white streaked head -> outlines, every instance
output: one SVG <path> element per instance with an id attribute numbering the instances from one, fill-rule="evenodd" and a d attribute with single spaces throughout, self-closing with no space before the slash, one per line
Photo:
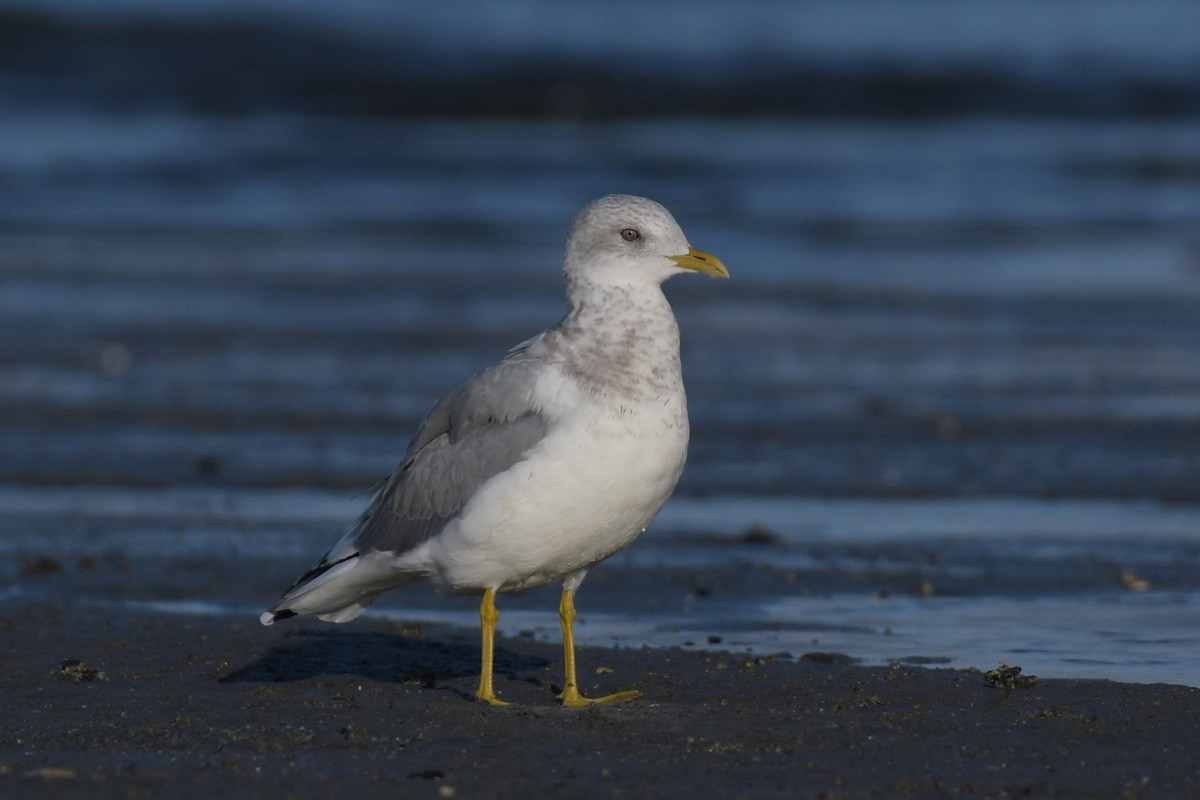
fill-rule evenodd
<path id="1" fill-rule="evenodd" d="M 575 218 L 567 242 L 564 270 L 569 284 L 577 281 L 604 284 L 659 284 L 673 275 L 691 270 L 718 277 L 728 277 L 729 273 L 719 259 L 691 247 L 671 213 L 659 203 L 645 198 L 627 195 L 609 195 L 591 202 Z"/>

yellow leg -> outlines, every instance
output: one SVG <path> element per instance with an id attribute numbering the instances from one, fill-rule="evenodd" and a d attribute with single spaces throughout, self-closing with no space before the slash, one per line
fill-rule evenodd
<path id="1" fill-rule="evenodd" d="M 574 646 L 573 627 L 576 616 L 572 591 L 564 590 L 561 596 L 559 611 L 564 645 L 565 683 L 561 698 L 564 707 L 580 707 L 592 704 L 629 700 L 639 697 L 641 693 L 635 690 L 621 692 L 597 698 L 587 698 L 580 695 L 577 682 Z"/>
<path id="2" fill-rule="evenodd" d="M 498 706 L 509 704 L 497 698 L 493 686 L 493 659 L 495 628 L 499 615 L 495 605 L 495 590 L 487 589 L 484 593 L 480 608 L 482 639 L 481 647 L 482 657 L 481 672 L 479 686 L 477 693 L 477 700 Z"/>

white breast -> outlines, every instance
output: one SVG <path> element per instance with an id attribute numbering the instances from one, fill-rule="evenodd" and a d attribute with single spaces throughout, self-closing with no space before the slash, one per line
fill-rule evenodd
<path id="1" fill-rule="evenodd" d="M 548 405 L 572 409 L 557 419 L 552 431 L 528 458 L 484 484 L 460 517 L 437 537 L 405 559 L 450 591 L 523 589 L 555 581 L 601 561 L 632 542 L 660 510 L 678 481 L 686 456 L 688 425 L 683 385 L 652 402 L 622 404 L 610 398 L 584 397 L 575 381 L 549 370 L 537 389 Z"/>

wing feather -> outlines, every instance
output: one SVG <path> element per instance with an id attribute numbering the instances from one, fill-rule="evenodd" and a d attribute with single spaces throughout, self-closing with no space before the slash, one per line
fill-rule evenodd
<path id="1" fill-rule="evenodd" d="M 546 434 L 549 422 L 533 400 L 533 386 L 545 363 L 521 346 L 503 361 L 450 389 L 423 420 L 397 470 L 379 487 L 367 509 L 314 568 L 297 582 L 297 588 L 335 565 L 364 551 L 377 550 L 400 554 L 408 552 L 439 533 L 449 521 L 458 515 L 483 482 L 517 464 Z"/>

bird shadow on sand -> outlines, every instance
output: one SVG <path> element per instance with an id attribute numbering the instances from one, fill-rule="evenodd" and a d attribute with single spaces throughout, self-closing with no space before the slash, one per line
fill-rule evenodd
<path id="1" fill-rule="evenodd" d="M 479 676 L 480 652 L 478 644 L 367 631 L 316 630 L 296 632 L 255 661 L 221 678 L 220 683 L 293 682 L 324 676 L 355 676 L 372 681 L 398 683 L 420 683 L 428 688 L 448 679 Z M 518 672 L 541 668 L 550 663 L 548 659 L 499 647 L 495 651 L 495 670 L 497 674 L 514 676 Z"/>

